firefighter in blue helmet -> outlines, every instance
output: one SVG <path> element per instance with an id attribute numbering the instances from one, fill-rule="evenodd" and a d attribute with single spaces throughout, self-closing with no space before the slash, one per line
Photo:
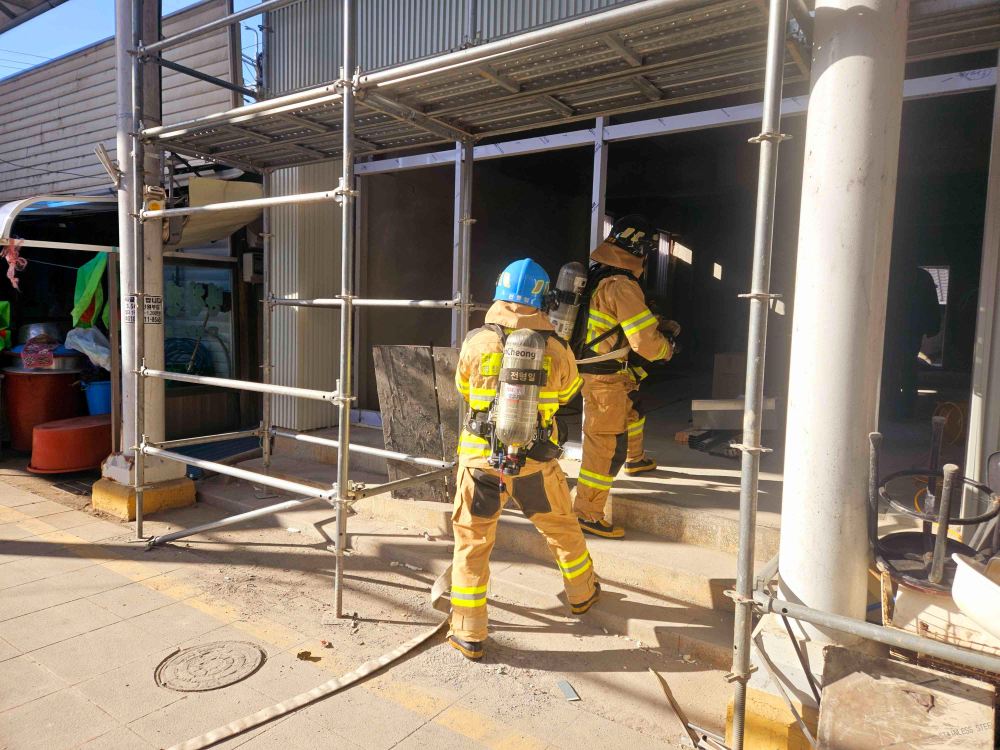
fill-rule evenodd
<path id="1" fill-rule="evenodd" d="M 557 335 L 542 309 L 550 281 L 545 271 L 534 261 L 527 259 L 510 264 L 498 277 L 494 302 L 486 316 L 484 327 L 470 332 L 463 343 L 455 378 L 457 388 L 470 405 L 470 415 L 460 438 L 458 475 L 453 520 L 455 543 L 452 578 L 450 644 L 471 660 L 481 658 L 487 633 L 487 594 L 490 575 L 489 559 L 495 540 L 497 522 L 505 502 L 511 498 L 545 538 L 561 572 L 572 613 L 581 614 L 600 598 L 600 590 L 579 523 L 574 515 L 566 478 L 557 461 L 565 438 L 555 419 L 555 413 L 578 393 L 584 384 L 569 348 Z M 544 341 L 535 437 L 524 446 L 526 458 L 515 468 L 502 462 L 505 448 L 497 443 L 495 408 L 507 337 L 521 329 L 534 330 Z"/>

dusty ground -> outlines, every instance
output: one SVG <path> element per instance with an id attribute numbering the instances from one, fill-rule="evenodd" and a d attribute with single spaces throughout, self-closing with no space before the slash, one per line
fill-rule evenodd
<path id="1" fill-rule="evenodd" d="M 20 459 L 0 460 L 0 749 L 165 748 L 312 688 L 390 650 L 439 622 L 442 615 L 429 607 L 430 574 L 389 565 L 392 561 L 354 556 L 346 558 L 344 609 L 355 618 L 332 621 L 334 558 L 322 542 L 263 522 L 191 538 L 151 552 L 131 540 L 131 527 L 99 516 L 88 507 L 88 498 L 65 494 L 48 480 L 26 474 Z M 218 747 L 273 748 L 549 748 L 569 750 L 679 747 L 677 731 L 650 667 L 664 675 L 694 723 L 720 732 L 731 687 L 710 666 L 662 655 L 561 611 L 538 610 L 491 598 L 491 638 L 483 663 L 469 663 L 437 636 L 414 654 L 363 683 Z M 153 683 L 153 668 L 178 647 L 220 640 L 244 640 L 259 644 L 269 655 L 264 667 L 242 683 L 208 693 L 173 693 Z M 215 508 L 193 506 L 147 520 L 145 532 L 155 534 L 221 517 Z M 351 534 L 420 535 L 419 531 L 352 516 Z M 582 700 L 568 703 L 555 683 L 568 679 Z"/>

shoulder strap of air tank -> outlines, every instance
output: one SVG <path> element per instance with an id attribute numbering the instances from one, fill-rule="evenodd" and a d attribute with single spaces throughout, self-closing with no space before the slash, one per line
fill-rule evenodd
<path id="1" fill-rule="evenodd" d="M 501 342 L 501 346 L 505 346 L 508 335 L 505 329 L 500 325 L 493 323 L 488 323 L 483 328 L 491 330 L 497 334 Z"/>

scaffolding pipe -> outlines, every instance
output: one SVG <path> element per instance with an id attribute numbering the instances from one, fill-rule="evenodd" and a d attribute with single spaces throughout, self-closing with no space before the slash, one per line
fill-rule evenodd
<path id="1" fill-rule="evenodd" d="M 263 241 L 263 318 L 262 346 L 263 350 L 262 379 L 264 385 L 272 385 L 271 343 L 273 307 L 270 300 L 270 262 L 272 242 L 271 231 L 271 210 L 265 206 L 262 217 Z M 272 417 L 272 394 L 264 391 L 262 405 L 262 432 L 263 466 L 265 471 L 269 470 L 271 462 L 271 442 L 270 433 Z M 268 197 L 272 188 L 272 172 L 268 169 L 263 176 L 263 196 Z"/>
<path id="2" fill-rule="evenodd" d="M 812 624 L 824 628 L 828 628 L 890 646 L 907 650 L 995 674 L 1000 674 L 1000 658 L 966 649 L 892 628 L 888 628 L 849 617 L 830 613 L 780 599 L 762 591 L 756 591 L 753 596 L 755 602 L 762 607 L 765 614 L 774 613 Z"/>
<path id="3" fill-rule="evenodd" d="M 336 488 L 330 489 L 323 489 L 231 466 L 227 464 L 200 459 L 155 447 L 147 443 L 142 445 L 139 452 L 177 462 L 199 467 L 203 469 L 257 483 L 266 486 L 291 492 L 318 499 L 331 500 L 335 498 L 337 493 Z"/>
<path id="4" fill-rule="evenodd" d="M 324 401 L 336 401 L 338 393 L 271 384 L 220 378 L 183 373 L 179 373 L 148 369 L 143 367 L 140 372 L 142 376 L 190 383 L 281 395 L 299 398 Z"/>
<path id="5" fill-rule="evenodd" d="M 291 500 L 222 519 L 212 522 L 155 537 L 148 542 L 148 547 L 153 547 L 201 533 L 229 526 L 284 511 L 299 508 L 319 502 L 323 498 L 311 497 L 311 498 Z"/>
<path id="6" fill-rule="evenodd" d="M 453 472 L 453 467 L 448 467 L 407 478 L 369 487 L 359 487 L 350 491 L 350 495 L 355 500 L 392 491 L 406 488 L 415 485 L 424 483 L 448 475 Z"/>
<path id="7" fill-rule="evenodd" d="M 732 676 L 735 686 L 733 722 L 733 750 L 743 750 L 747 681 L 750 676 L 750 642 L 753 619 L 752 595 L 754 578 L 755 535 L 761 446 L 760 442 L 768 310 L 772 296 L 769 291 L 779 143 L 784 138 L 780 133 L 780 112 L 784 65 L 786 0 L 770 0 L 762 127 L 760 135 L 750 140 L 761 146 L 757 194 L 753 267 L 750 302 L 741 474 L 740 509 Z"/>
<path id="8" fill-rule="evenodd" d="M 132 191 L 132 224 L 133 278 L 134 354 L 135 401 L 133 405 L 134 433 L 134 461 L 135 519 L 136 539 L 143 539 L 143 499 L 145 479 L 144 474 L 144 456 L 138 448 L 144 440 L 145 420 L 145 388 L 141 371 L 144 366 L 145 342 L 145 271 L 144 267 L 145 249 L 143 221 L 139 218 L 143 206 L 144 170 L 144 146 L 138 135 L 142 127 L 142 63 L 139 55 L 133 55 L 131 59 L 132 79 L 132 178 L 130 186 Z M 141 44 L 143 0 L 132 0 L 132 50 L 138 50 Z"/>
<path id="9" fill-rule="evenodd" d="M 460 306 L 460 300 L 426 300 L 404 299 L 353 299 L 352 304 L 356 307 L 400 307 L 441 308 L 450 309 Z M 334 308 L 343 306 L 344 301 L 339 298 L 324 298 L 306 299 L 284 298 L 271 298 L 270 304 L 278 306 L 313 307 L 319 307 Z"/>
<path id="10" fill-rule="evenodd" d="M 644 0 L 644 1 L 487 43 L 360 76 L 360 86 L 367 90 L 392 84 L 397 84 L 422 75 L 438 73 L 470 63 L 489 60 L 497 56 L 527 48 L 550 41 L 595 36 L 660 15 L 665 11 L 697 7 L 699 0 Z M 238 116 L 241 122 L 249 122 L 258 117 L 267 116 L 279 108 L 335 101 L 341 97 L 335 94 L 338 84 L 328 84 L 270 100 L 168 126 L 150 128 L 142 133 L 142 138 L 153 139 L 168 135 L 178 135 Z M 143 51 L 156 50 L 152 45 Z"/>
<path id="11" fill-rule="evenodd" d="M 339 200 L 338 190 L 283 196 L 264 197 L 257 199 L 210 204 L 199 206 L 191 206 L 157 210 L 142 211 L 142 220 L 146 220 L 199 214 L 241 210 L 273 206 L 296 205 Z"/>
<path id="12" fill-rule="evenodd" d="M 364 445 L 350 444 L 348 450 L 364 454 L 378 456 L 394 460 L 398 460 L 439 469 L 448 469 L 456 466 L 455 462 L 450 462 L 413 456 L 406 454 Z M 270 434 L 276 436 L 312 444 L 339 449 L 340 441 L 316 436 L 292 430 L 280 428 L 271 428 Z"/>
<path id="13" fill-rule="evenodd" d="M 163 50 L 177 46 L 227 27 L 267 11 L 274 10 L 303 0 L 266 0 L 240 11 L 227 15 L 222 18 L 166 38 L 150 45 L 139 47 L 139 56 L 144 57 L 156 54 Z"/>
<path id="14" fill-rule="evenodd" d="M 147 441 L 147 445 L 163 449 L 170 449 L 192 445 L 196 445 L 257 436 L 261 433 L 258 429 L 253 429 L 213 435 L 157 442 L 151 442 Z"/>
<path id="15" fill-rule="evenodd" d="M 343 65 L 341 71 L 343 122 L 342 172 L 340 190 L 342 194 L 341 281 L 342 314 L 340 318 L 340 362 L 338 386 L 339 396 L 338 434 L 340 445 L 350 446 L 350 411 L 352 390 L 353 354 L 353 318 L 355 230 L 355 179 L 353 174 L 355 93 L 353 79 L 355 73 L 356 29 L 356 0 L 343 0 Z M 344 551 L 346 544 L 346 522 L 345 503 L 350 499 L 347 490 L 349 463 L 349 449 L 338 452 L 335 555 L 335 618 L 343 617 L 343 595 Z"/>
<path id="16" fill-rule="evenodd" d="M 162 67 L 181 73 L 188 76 L 240 94 L 254 99 L 258 99 L 258 93 L 252 90 L 229 82 L 211 75 L 206 74 L 194 69 L 165 59 L 159 56 L 152 56 L 151 61 Z"/>

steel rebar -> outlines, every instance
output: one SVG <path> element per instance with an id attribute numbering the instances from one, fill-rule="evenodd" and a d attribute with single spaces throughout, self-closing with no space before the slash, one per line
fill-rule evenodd
<path id="1" fill-rule="evenodd" d="M 343 62 L 341 77 L 343 101 L 341 202 L 342 216 L 341 249 L 341 295 L 343 302 L 340 320 L 340 345 L 338 435 L 340 443 L 348 449 L 338 451 L 337 470 L 335 600 L 335 617 L 343 617 L 343 595 L 344 549 L 346 545 L 346 521 L 345 504 L 349 499 L 347 484 L 349 471 L 350 419 L 353 361 L 353 305 L 355 234 L 354 189 L 355 179 L 353 174 L 355 93 L 354 88 L 356 33 L 355 0 L 343 0 Z"/>
<path id="2" fill-rule="evenodd" d="M 761 147 L 757 194 L 752 282 L 751 286 L 741 474 L 740 513 L 732 676 L 735 685 L 733 723 L 733 750 L 743 750 L 746 698 L 746 682 L 750 675 L 750 643 L 753 615 L 752 603 L 753 571 L 760 457 L 762 448 L 760 443 L 768 309 L 771 297 L 769 290 L 779 142 L 782 138 L 780 131 L 780 112 L 784 65 L 786 0 L 770 0 L 762 132 L 755 140 Z"/>

